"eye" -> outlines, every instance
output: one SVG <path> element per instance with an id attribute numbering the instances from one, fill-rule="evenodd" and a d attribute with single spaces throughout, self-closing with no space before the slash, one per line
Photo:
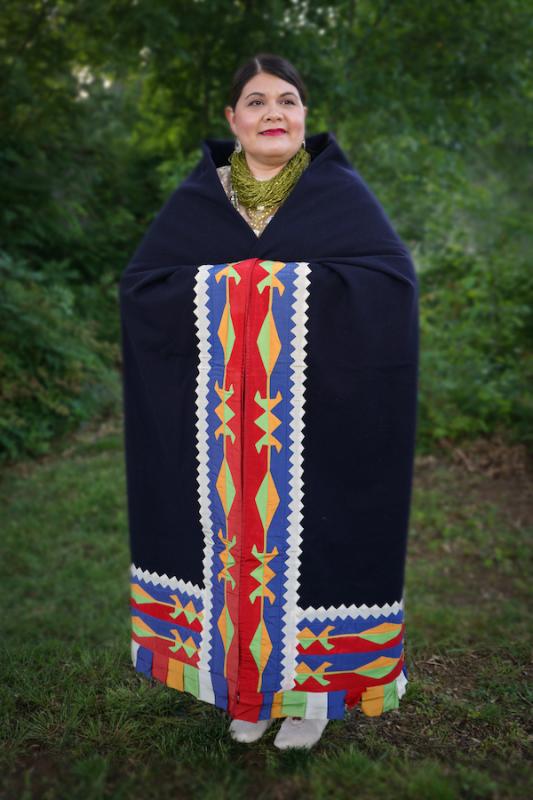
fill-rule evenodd
<path id="1" fill-rule="evenodd" d="M 256 98 L 248 103 L 248 106 L 252 106 L 257 103 L 262 103 L 262 100 Z M 292 105 L 296 105 L 295 101 L 289 98 L 285 98 L 282 102 Z"/>

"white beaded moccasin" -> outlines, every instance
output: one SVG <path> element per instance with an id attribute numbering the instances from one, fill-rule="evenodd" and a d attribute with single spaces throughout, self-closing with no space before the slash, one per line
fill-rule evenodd
<path id="1" fill-rule="evenodd" d="M 274 740 L 274 745 L 280 749 L 286 749 L 291 747 L 302 748 L 310 748 L 318 742 L 329 720 L 330 719 L 308 719 L 287 717 L 282 724 Z"/>
<path id="2" fill-rule="evenodd" d="M 257 722 L 250 722 L 243 720 L 233 719 L 229 727 L 230 734 L 236 741 L 248 743 L 254 742 L 260 738 L 274 721 L 274 719 L 261 720 Z"/>

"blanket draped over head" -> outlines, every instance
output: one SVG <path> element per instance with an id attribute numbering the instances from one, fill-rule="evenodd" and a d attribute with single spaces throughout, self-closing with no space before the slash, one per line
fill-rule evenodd
<path id="1" fill-rule="evenodd" d="M 137 671 L 225 710 L 231 717 L 251 721 L 288 716 L 336 719 L 359 702 L 364 713 L 373 716 L 398 706 L 407 684 L 404 648 L 404 576 L 416 430 L 418 363 L 418 284 L 412 260 L 378 201 L 329 131 L 306 138 L 312 161 L 259 238 L 228 199 L 215 169 L 228 162 L 232 140 L 203 139 L 201 160 L 161 208 L 119 279 L 123 368 L 126 472 L 131 564 L 132 660 Z"/>

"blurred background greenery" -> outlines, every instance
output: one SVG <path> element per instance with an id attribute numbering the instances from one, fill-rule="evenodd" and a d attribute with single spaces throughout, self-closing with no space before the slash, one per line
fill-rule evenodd
<path id="1" fill-rule="evenodd" d="M 533 404 L 529 389 L 533 375 L 533 275 L 530 263 L 532 225 L 526 210 L 531 191 L 531 134 L 533 124 L 530 3 L 525 0 L 340 1 L 216 0 L 36 0 L 24 3 L 5 0 L 0 21 L 0 152 L 2 180 L 0 186 L 0 302 L 1 460 L 8 462 L 44 455 L 70 432 L 121 414 L 120 351 L 117 280 L 149 223 L 166 198 L 199 160 L 201 139 L 231 136 L 223 115 L 231 75 L 239 64 L 259 50 L 280 53 L 295 63 L 310 90 L 307 134 L 330 129 L 379 199 L 414 257 L 421 285 L 421 349 L 418 451 L 429 453 L 447 443 L 497 435 L 532 448 Z"/>

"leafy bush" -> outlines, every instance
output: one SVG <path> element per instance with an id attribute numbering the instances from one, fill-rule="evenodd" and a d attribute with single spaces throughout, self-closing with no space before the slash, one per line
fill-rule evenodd
<path id="1" fill-rule="evenodd" d="M 112 344 L 99 340 L 95 323 L 80 316 L 76 309 L 76 299 L 72 290 L 50 279 L 54 265 L 49 262 L 44 270 L 34 271 L 25 261 L 12 259 L 5 253 L 0 252 L 0 277 L 2 285 L 0 308 L 2 323 L 0 334 L 0 399 L 2 407 L 0 418 L 0 461 L 7 461 L 26 456 L 37 456 L 48 452 L 53 438 L 77 428 L 82 421 L 116 412 L 120 407 L 120 384 L 116 366 L 119 345 L 114 340 Z"/>
<path id="2" fill-rule="evenodd" d="M 533 402 L 528 384 L 533 376 L 533 276 L 528 264 L 510 256 L 509 261 L 500 253 L 491 258 L 476 252 L 471 254 L 460 244 L 450 244 L 442 253 L 432 254 L 420 273 L 421 295 L 420 307 L 421 337 L 419 441 L 423 448 L 444 437 L 455 440 L 506 431 L 510 440 L 533 443 Z"/>

